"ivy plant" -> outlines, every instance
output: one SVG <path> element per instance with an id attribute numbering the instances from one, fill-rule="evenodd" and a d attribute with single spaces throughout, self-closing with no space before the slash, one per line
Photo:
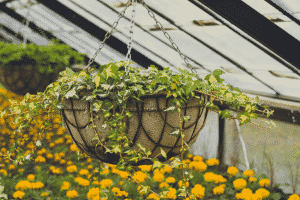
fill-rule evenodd
<path id="1" fill-rule="evenodd" d="M 30 126 L 30 123 L 36 116 L 46 112 L 49 114 L 59 114 L 61 110 L 65 108 L 63 101 L 66 99 L 79 99 L 84 102 L 89 102 L 92 104 L 91 117 L 91 122 L 100 117 L 96 114 L 103 111 L 104 120 L 102 126 L 110 130 L 107 136 L 108 140 L 106 144 L 103 139 L 100 141 L 96 132 L 93 140 L 98 140 L 98 144 L 105 148 L 106 152 L 115 153 L 121 157 L 117 165 L 118 169 L 125 169 L 129 171 L 135 170 L 130 163 L 135 163 L 141 160 L 148 159 L 153 161 L 153 168 L 159 168 L 162 166 L 160 162 L 157 158 L 150 158 L 151 152 L 141 145 L 138 145 L 140 151 L 135 151 L 130 148 L 130 141 L 125 132 L 126 124 L 123 120 L 126 116 L 130 118 L 133 114 L 125 108 L 129 99 L 138 102 L 142 102 L 145 95 L 163 94 L 168 98 L 173 98 L 171 105 L 164 110 L 167 112 L 177 112 L 180 122 L 175 130 L 169 133 L 175 137 L 184 137 L 182 126 L 183 121 L 189 121 L 191 117 L 182 115 L 181 105 L 192 98 L 198 99 L 200 104 L 217 113 L 223 118 L 235 118 L 239 120 L 241 125 L 250 122 L 251 118 L 257 118 L 257 114 L 270 116 L 273 112 L 268 109 L 268 106 L 260 106 L 265 109 L 258 109 L 259 99 L 250 99 L 237 88 L 233 88 L 223 84 L 224 80 L 220 77 L 224 72 L 220 70 L 215 70 L 212 74 L 208 74 L 203 80 L 195 74 L 178 68 L 180 73 L 176 73 L 167 68 L 159 70 L 153 65 L 145 69 L 141 69 L 130 67 L 128 75 L 125 71 L 126 62 L 123 61 L 115 63 L 112 60 L 109 64 L 101 65 L 99 69 L 93 68 L 87 71 L 83 70 L 75 73 L 69 68 L 59 74 L 62 76 L 55 82 L 50 84 L 44 92 L 40 92 L 36 95 L 26 94 L 23 100 L 19 103 L 13 100 L 9 100 L 12 104 L 10 111 L 14 117 L 14 123 L 19 125 L 17 131 L 21 133 L 23 129 Z M 22 162 L 24 152 L 16 144 L 11 147 L 11 151 L 17 151 L 19 156 L 15 162 Z M 239 113 L 235 117 L 235 113 L 220 109 L 214 102 L 220 102 L 225 107 L 234 109 Z M 45 120 L 39 132 L 41 134 L 48 130 L 45 128 L 50 125 L 49 121 Z M 172 161 L 171 166 L 175 167 L 183 164 L 181 160 L 177 158 Z M 191 147 L 182 141 L 181 155 Z M 201 95 L 205 95 L 209 97 L 209 101 L 205 105 Z M 5 111 L 0 112 L 0 118 L 9 112 Z M 161 149 L 161 155 L 167 159 L 166 153 Z M 92 127 L 96 126 L 92 122 Z M 188 177 L 183 179 L 187 181 Z"/>
<path id="2" fill-rule="evenodd" d="M 58 40 L 52 39 L 52 44 L 48 43 L 47 46 L 42 46 L 36 45 L 32 43 L 27 45 L 23 48 L 23 44 L 19 45 L 13 43 L 7 44 L 0 42 L 0 67 L 9 68 L 11 67 L 16 68 L 21 68 L 27 64 L 37 69 L 40 73 L 44 73 L 48 74 L 52 73 L 56 71 L 61 71 L 65 70 L 67 65 L 68 66 L 71 64 L 80 64 L 84 62 L 84 54 L 73 50 L 70 46 L 63 44 L 59 44 Z"/>

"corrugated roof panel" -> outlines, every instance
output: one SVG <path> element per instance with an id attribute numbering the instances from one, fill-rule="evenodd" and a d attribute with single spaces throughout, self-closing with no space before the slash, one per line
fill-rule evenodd
<path id="1" fill-rule="evenodd" d="M 242 66 L 250 71 L 257 70 L 272 70 L 287 71 L 291 71 L 283 65 L 272 58 L 261 50 L 256 47 L 233 32 L 225 26 L 217 26 L 213 27 L 207 27 L 203 28 L 199 27 L 189 27 L 183 28 L 188 31 L 197 37 L 205 41 L 226 55 L 242 65 Z"/>
<path id="2" fill-rule="evenodd" d="M 300 4 L 299 0 L 271 0 L 275 3 L 283 8 L 289 13 L 291 14 L 296 12 L 300 12 Z"/>
<path id="3" fill-rule="evenodd" d="M 32 6 L 32 9 L 30 13 L 30 20 L 36 24 L 44 29 L 49 31 L 53 31 L 52 34 L 56 37 L 80 52 L 85 53 L 92 57 L 98 49 L 101 42 L 81 29 L 75 25 L 69 22 L 57 14 L 53 12 L 44 6 L 40 4 Z M 117 61 L 125 60 L 125 56 L 121 54 L 113 49 L 105 45 L 101 51 L 96 58 L 96 62 L 101 64 L 110 62 L 112 58 L 114 62 L 119 62 Z M 19 9 L 15 11 L 25 17 L 27 13 L 27 9 Z M 143 68 L 139 65 L 134 63 L 133 67 Z"/>
<path id="4" fill-rule="evenodd" d="M 0 13 L 1 23 L 2 24 L 8 27 L 12 30 L 17 33 L 19 32 L 26 35 L 28 39 L 29 40 L 34 43 L 40 45 L 47 45 L 48 41 L 48 40 L 38 34 L 34 32 L 32 32 L 32 30 L 11 17 L 5 13 Z"/>
<path id="5" fill-rule="evenodd" d="M 280 12 L 275 8 L 270 5 L 266 2 L 261 0 L 241 0 L 244 2 L 249 5 L 249 6 L 253 8 L 258 12 L 262 14 L 276 14 L 274 13 L 283 14 Z"/>

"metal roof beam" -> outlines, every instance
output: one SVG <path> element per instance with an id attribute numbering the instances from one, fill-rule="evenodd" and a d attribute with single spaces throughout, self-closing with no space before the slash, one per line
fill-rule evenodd
<path id="1" fill-rule="evenodd" d="M 101 41 L 103 40 L 106 33 L 106 31 L 100 28 L 80 15 L 75 12 L 67 7 L 56 0 L 51 1 L 47 0 L 36 0 L 39 2 L 50 9 L 59 14 L 71 22 L 75 24 L 93 36 Z M 160 65 L 152 60 L 151 60 L 133 48 L 131 51 L 132 59 L 133 61 L 146 68 L 151 65 L 153 64 L 157 67 L 161 69 L 163 69 Z M 124 55 L 128 54 L 127 53 L 127 44 L 124 43 L 120 40 L 112 35 L 111 35 L 110 39 L 106 41 L 106 44 L 113 48 Z"/>
<path id="2" fill-rule="evenodd" d="M 300 68 L 300 62 L 298 50 L 300 49 L 300 42 L 255 10 L 242 1 L 235 1 L 213 0 L 215 1 L 207 0 L 194 0 L 203 4 L 227 20 L 259 42 L 297 68 L 297 70 L 294 69 L 293 71 L 298 71 L 298 75 Z"/>

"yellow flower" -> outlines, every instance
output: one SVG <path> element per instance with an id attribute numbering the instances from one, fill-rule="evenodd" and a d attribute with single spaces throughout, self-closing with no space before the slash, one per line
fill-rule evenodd
<path id="1" fill-rule="evenodd" d="M 160 199 L 159 196 L 158 196 L 154 193 L 152 193 L 148 195 L 147 199 L 151 199 L 158 200 Z"/>
<path id="2" fill-rule="evenodd" d="M 22 199 L 25 194 L 23 191 L 16 191 L 13 195 L 13 196 L 16 200 L 18 198 Z"/>
<path id="3" fill-rule="evenodd" d="M 193 158 L 193 162 L 194 161 L 202 162 L 203 160 L 204 159 L 200 156 L 194 156 Z"/>
<path id="4" fill-rule="evenodd" d="M 12 164 L 9 166 L 9 170 L 13 170 L 17 168 Z"/>
<path id="5" fill-rule="evenodd" d="M 92 161 L 91 157 L 90 159 L 89 157 L 86 162 L 89 163 L 93 162 Z"/>
<path id="6" fill-rule="evenodd" d="M 213 193 L 216 195 L 220 195 L 224 193 L 225 189 L 225 188 L 221 186 L 217 186 L 219 187 L 215 187 L 213 190 Z"/>
<path id="7" fill-rule="evenodd" d="M 126 179 L 128 178 L 129 174 L 129 172 L 125 171 L 119 171 L 119 173 L 118 173 L 121 178 L 125 180 Z"/>
<path id="8" fill-rule="evenodd" d="M 72 161 L 68 161 L 67 164 L 68 165 L 72 165 L 74 163 Z"/>
<path id="9" fill-rule="evenodd" d="M 270 192 L 267 190 L 263 188 L 259 188 L 261 189 L 256 190 L 255 194 L 257 194 L 262 198 L 267 198 L 269 196 Z"/>
<path id="10" fill-rule="evenodd" d="M 41 192 L 41 196 L 48 196 L 50 194 L 48 193 L 44 193 L 46 192 L 42 193 Z"/>
<path id="11" fill-rule="evenodd" d="M 169 184 L 165 182 L 161 182 L 159 186 L 161 188 L 165 187 L 166 188 L 170 187 L 169 186 Z"/>
<path id="12" fill-rule="evenodd" d="M 300 199 L 299 195 L 295 194 L 294 194 L 290 196 L 288 200 L 300 200 Z"/>
<path id="13" fill-rule="evenodd" d="M 189 169 L 194 170 L 200 172 L 202 172 L 206 170 L 207 168 L 207 166 L 204 162 L 200 161 L 193 161 L 189 163 Z"/>
<path id="14" fill-rule="evenodd" d="M 176 199 L 177 198 L 176 193 L 176 189 L 174 188 L 169 188 L 169 192 L 167 194 L 167 198 L 172 199 Z"/>
<path id="15" fill-rule="evenodd" d="M 192 154 L 188 154 L 187 157 L 188 158 L 190 159 L 194 157 L 193 156 Z"/>
<path id="16" fill-rule="evenodd" d="M 67 167 L 67 171 L 70 173 L 78 171 L 77 170 L 77 166 L 75 165 L 71 165 Z"/>
<path id="17" fill-rule="evenodd" d="M 201 186 L 203 185 L 200 184 L 196 184 L 192 190 L 192 192 L 195 196 L 197 198 L 203 198 L 205 194 L 205 188 Z"/>
<path id="18" fill-rule="evenodd" d="M 263 179 L 259 181 L 259 185 L 262 187 L 266 187 L 270 185 L 270 180 L 268 179 Z"/>
<path id="19" fill-rule="evenodd" d="M 110 173 L 109 169 L 105 169 L 102 173 L 101 171 L 100 174 L 105 175 L 109 174 Z"/>
<path id="20" fill-rule="evenodd" d="M 91 182 L 87 180 L 80 177 L 76 177 L 78 178 L 74 178 L 75 182 L 78 182 L 80 184 L 78 185 L 84 186 L 88 186 L 90 183 Z"/>
<path id="21" fill-rule="evenodd" d="M 247 177 L 252 177 L 254 174 L 255 173 L 251 170 L 248 170 L 244 171 L 243 175 Z"/>
<path id="22" fill-rule="evenodd" d="M 78 196 L 78 195 L 77 191 L 73 190 L 69 191 L 67 191 L 66 196 L 70 198 L 74 198 Z"/>
<path id="23" fill-rule="evenodd" d="M 113 182 L 111 179 L 105 179 L 100 182 L 102 188 L 104 188 L 112 186 Z"/>
<path id="24" fill-rule="evenodd" d="M 173 177 L 169 177 L 167 178 L 166 178 L 165 182 L 168 183 L 175 183 L 175 178 Z"/>
<path id="25" fill-rule="evenodd" d="M 132 177 L 134 179 L 139 183 L 143 183 L 145 180 L 146 178 L 147 180 L 147 175 L 144 173 L 139 171 L 135 173 L 134 174 Z"/>
<path id="26" fill-rule="evenodd" d="M 44 184 L 40 182 L 34 182 L 36 183 L 31 183 L 31 189 L 39 189 L 45 186 L 44 185 Z"/>
<path id="27" fill-rule="evenodd" d="M 219 160 L 217 159 L 212 158 L 212 159 L 207 160 L 206 162 L 208 166 L 220 165 L 219 164 Z"/>
<path id="28" fill-rule="evenodd" d="M 7 175 L 7 171 L 4 169 L 0 169 L 0 173 L 2 173 L 6 176 Z M 24 172 L 24 169 L 23 170 Z"/>
<path id="29" fill-rule="evenodd" d="M 164 165 L 163 170 L 167 173 L 172 173 L 172 169 L 173 170 L 170 166 L 171 165 L 166 164 L 168 165 Z"/>
<path id="30" fill-rule="evenodd" d="M 152 165 L 141 165 L 137 167 L 141 169 L 141 171 L 149 171 L 147 172 L 151 171 L 152 167 Z"/>
<path id="31" fill-rule="evenodd" d="M 183 181 L 181 179 L 178 183 L 179 188 L 180 187 L 183 185 L 185 185 L 187 187 L 189 187 L 189 182 L 183 183 Z"/>
<path id="32" fill-rule="evenodd" d="M 89 173 L 89 171 L 85 169 L 81 169 L 79 172 L 80 175 L 88 175 Z"/>
<path id="33" fill-rule="evenodd" d="M 164 175 L 161 173 L 156 173 L 156 175 L 155 173 L 153 177 L 154 181 L 159 182 L 163 181 L 164 179 Z"/>
<path id="34" fill-rule="evenodd" d="M 102 192 L 98 189 L 100 188 L 94 188 L 96 187 L 92 188 L 91 188 L 87 194 L 87 198 L 90 199 L 94 199 L 97 195 L 98 197 L 100 192 Z"/>
<path id="35" fill-rule="evenodd" d="M 16 190 L 20 190 L 18 189 L 22 190 L 25 190 L 29 187 L 31 187 L 31 183 L 28 181 L 20 181 L 16 184 L 15 189 Z"/>
<path id="36" fill-rule="evenodd" d="M 74 152 L 78 151 L 79 149 L 75 146 L 77 145 L 74 144 L 70 145 L 70 150 Z"/>
<path id="37" fill-rule="evenodd" d="M 35 179 L 35 175 L 33 174 L 29 174 L 27 177 L 28 180 L 34 180 Z"/>
<path id="38" fill-rule="evenodd" d="M 236 189 L 243 189 L 246 185 L 247 184 L 246 180 L 242 179 L 238 179 L 234 181 L 233 184 Z"/>
<path id="39" fill-rule="evenodd" d="M 257 179 L 253 177 L 249 177 L 249 181 L 252 182 L 256 182 L 257 180 Z"/>
<path id="40" fill-rule="evenodd" d="M 62 186 L 61 187 L 62 190 L 68 190 L 70 187 L 71 186 L 69 182 L 64 181 Z"/>
<path id="41" fill-rule="evenodd" d="M 227 173 L 234 176 L 238 173 L 238 169 L 235 167 L 229 167 L 227 171 Z"/>

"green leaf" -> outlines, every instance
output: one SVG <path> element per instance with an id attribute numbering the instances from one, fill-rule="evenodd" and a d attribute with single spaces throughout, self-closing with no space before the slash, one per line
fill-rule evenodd
<path id="1" fill-rule="evenodd" d="M 101 79 L 99 74 L 96 74 L 95 79 L 96 89 L 97 89 L 100 83 L 100 81 Z"/>
<path id="2" fill-rule="evenodd" d="M 188 121 L 192 118 L 189 116 L 185 116 L 183 117 L 184 121 Z"/>
<path id="3" fill-rule="evenodd" d="M 75 89 L 73 88 L 72 90 L 68 91 L 65 95 L 65 96 L 67 99 L 71 98 L 76 97 L 76 99 L 80 99 L 79 98 L 76 93 Z"/>
<path id="4" fill-rule="evenodd" d="M 167 156 L 164 150 L 161 148 L 161 153 L 164 158 L 167 159 Z"/>
<path id="5" fill-rule="evenodd" d="M 170 134 L 171 135 L 176 136 L 174 137 L 179 137 L 180 135 L 180 129 L 177 127 L 176 126 Z"/>

